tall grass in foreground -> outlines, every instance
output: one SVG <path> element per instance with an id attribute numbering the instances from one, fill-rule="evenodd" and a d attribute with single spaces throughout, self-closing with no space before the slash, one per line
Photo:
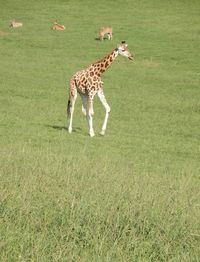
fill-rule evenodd
<path id="1" fill-rule="evenodd" d="M 199 39 L 199 11 L 200 5 L 198 1 L 184 1 L 164 2 L 159 0 L 153 1 L 83 1 L 29 1 L 28 5 L 22 0 L 14 2 L 9 0 L 0 4 L 1 15 L 0 28 L 0 93 L 1 113 L 0 162 L 0 261 L 7 261 L 194 261 L 200 261 L 200 192 L 199 188 L 200 156 L 199 130 L 200 126 L 199 108 L 200 104 L 199 80 L 200 64 Z M 72 74 L 111 51 L 122 40 L 127 40 L 130 49 L 137 56 L 133 64 L 120 57 L 104 76 L 105 94 L 112 109 L 108 125 L 107 135 L 103 138 L 98 135 L 92 139 L 88 137 L 86 121 L 82 115 L 80 100 L 77 101 L 74 120 L 75 131 L 70 136 L 67 132 L 65 111 L 68 93 L 68 82 Z M 99 42 L 95 40 L 97 30 L 102 24 L 113 26 L 114 36 L 112 41 Z M 104 112 L 97 98 L 95 104 L 94 126 L 97 135 L 103 120 Z M 60 32 L 50 31 L 50 25 L 56 19 L 66 26 L 66 31 Z M 8 29 L 9 21 L 14 18 L 21 20 L 24 26 L 18 30 Z"/>
<path id="2" fill-rule="evenodd" d="M 26 146 L 15 155 L 15 161 L 10 161 L 8 166 L 4 167 L 1 179 L 1 211 L 2 215 L 1 228 L 1 255 L 3 261 L 29 260 L 44 261 L 79 261 L 95 260 L 104 261 L 141 261 L 145 260 L 160 261 L 199 261 L 199 185 L 195 181 L 195 177 L 189 172 L 172 174 L 166 171 L 161 174 L 136 173 L 128 167 L 122 168 L 118 162 L 115 166 L 102 157 L 100 163 L 88 163 L 85 153 L 79 161 L 74 161 L 72 154 L 69 154 L 67 161 L 64 155 L 57 155 L 49 149 L 35 151 Z"/>

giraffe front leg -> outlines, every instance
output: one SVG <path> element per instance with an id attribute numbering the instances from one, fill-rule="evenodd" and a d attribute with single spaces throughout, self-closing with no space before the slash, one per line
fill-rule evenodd
<path id="1" fill-rule="evenodd" d="M 109 116 L 109 114 L 111 110 L 111 109 L 107 102 L 104 94 L 102 89 L 98 91 L 97 94 L 106 111 L 105 117 L 104 120 L 102 127 L 102 129 L 100 133 L 101 135 L 105 135 L 106 127 L 107 129 L 107 124 Z"/>
<path id="2" fill-rule="evenodd" d="M 88 123 L 89 133 L 90 137 L 96 136 L 95 135 L 93 127 L 93 112 L 94 114 L 93 107 L 93 97 L 91 98 L 92 97 L 88 97 L 88 101 L 87 105 L 86 116 Z"/>

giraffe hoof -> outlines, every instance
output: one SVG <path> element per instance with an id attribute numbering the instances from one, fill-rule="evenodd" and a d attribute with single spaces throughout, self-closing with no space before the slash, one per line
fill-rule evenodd
<path id="1" fill-rule="evenodd" d="M 72 134 L 70 133 L 72 133 L 72 128 L 68 128 L 68 133 Z"/>
<path id="2" fill-rule="evenodd" d="M 105 134 L 105 130 L 102 130 L 100 133 L 100 135 L 104 136 Z"/>
<path id="3" fill-rule="evenodd" d="M 89 133 L 90 137 L 94 137 L 95 135 L 94 131 L 90 131 Z"/>

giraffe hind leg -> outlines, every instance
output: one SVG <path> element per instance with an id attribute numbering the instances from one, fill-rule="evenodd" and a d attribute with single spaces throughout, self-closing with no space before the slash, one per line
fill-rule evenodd
<path id="1" fill-rule="evenodd" d="M 81 96 L 82 102 L 82 112 L 86 117 L 87 105 L 87 96 L 82 94 L 79 96 Z"/>
<path id="2" fill-rule="evenodd" d="M 71 133 L 72 131 L 72 126 L 73 118 L 74 108 L 77 97 L 77 91 L 74 83 L 72 82 L 70 86 L 70 94 L 68 102 L 67 110 L 69 121 L 68 132 Z"/>
<path id="3" fill-rule="evenodd" d="M 95 135 L 93 127 L 93 112 L 94 114 L 93 107 L 93 95 L 92 97 L 88 97 L 87 102 L 86 116 L 88 124 L 89 132 L 90 137 L 96 136 Z"/>
<path id="4" fill-rule="evenodd" d="M 89 130 L 89 134 L 92 138 L 95 134 L 93 128 L 93 117 L 92 117 L 94 113 L 93 106 L 93 98 L 89 98 L 87 95 L 79 94 L 81 95 L 82 103 L 82 111 L 83 113 L 86 117 L 88 125 Z"/>

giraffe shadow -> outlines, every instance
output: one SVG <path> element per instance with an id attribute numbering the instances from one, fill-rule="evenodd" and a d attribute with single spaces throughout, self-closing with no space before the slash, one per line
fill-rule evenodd
<path id="1" fill-rule="evenodd" d="M 62 131 L 68 131 L 68 128 L 66 126 L 52 125 L 45 125 L 46 127 L 51 128 L 55 130 Z M 73 133 L 74 132 L 82 131 L 82 129 L 78 127 L 74 127 L 73 129 Z"/>
<path id="2" fill-rule="evenodd" d="M 84 137 L 89 137 L 88 132 L 84 131 L 85 130 L 79 127 L 73 127 L 73 133 L 77 133 L 77 135 Z M 68 134 L 68 128 L 65 126 L 53 125 L 49 125 L 47 124 L 43 126 L 45 126 L 45 127 L 53 129 L 59 131 L 67 131 Z M 99 134 L 101 133 L 96 133 L 96 138 L 100 137 L 99 138 L 105 137 Z"/>
<path id="3" fill-rule="evenodd" d="M 53 125 L 49 125 L 49 127 L 53 128 L 55 130 L 62 131 L 63 130 L 68 131 L 68 128 L 65 126 Z"/>

